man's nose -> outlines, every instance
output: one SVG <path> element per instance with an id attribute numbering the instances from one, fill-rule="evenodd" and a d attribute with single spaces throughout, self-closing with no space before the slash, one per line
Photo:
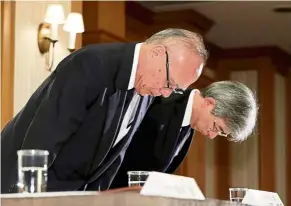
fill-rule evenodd
<path id="1" fill-rule="evenodd" d="M 161 89 L 160 92 L 162 96 L 166 98 L 170 96 L 172 92 L 170 89 Z"/>
<path id="2" fill-rule="evenodd" d="M 211 139 L 213 139 L 218 135 L 217 132 L 211 131 L 210 130 L 208 137 Z"/>

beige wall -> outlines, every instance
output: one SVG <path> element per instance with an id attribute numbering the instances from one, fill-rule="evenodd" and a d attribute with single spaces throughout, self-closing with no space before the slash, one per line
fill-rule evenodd
<path id="1" fill-rule="evenodd" d="M 40 84 L 49 74 L 51 73 L 45 70 L 45 57 L 40 54 L 37 45 L 37 29 L 39 24 L 43 21 L 47 6 L 51 2 L 47 1 L 38 1 L 40 2 L 32 1 L 16 1 L 15 32 L 15 70 L 14 83 L 15 81 L 14 90 L 14 115 L 24 106 L 31 95 Z M 54 67 L 66 56 L 68 55 L 67 46 L 69 37 L 67 32 L 63 32 L 62 25 L 59 28 L 59 41 L 56 45 L 55 52 L 55 62 Z M 64 6 L 65 17 L 71 11 L 71 1 L 53 1 L 53 3 L 58 3 Z"/>

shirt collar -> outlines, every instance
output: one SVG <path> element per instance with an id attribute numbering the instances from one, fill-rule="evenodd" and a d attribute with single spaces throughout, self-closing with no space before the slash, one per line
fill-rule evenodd
<path id="1" fill-rule="evenodd" d="M 192 109 L 193 105 L 194 97 L 195 92 L 199 92 L 199 90 L 195 89 L 193 90 L 192 90 L 189 96 L 188 101 L 185 112 L 184 117 L 182 124 L 182 127 L 187 126 L 189 126 L 191 121 Z"/>
<path id="2" fill-rule="evenodd" d="M 133 62 L 132 69 L 129 82 L 128 86 L 128 90 L 135 88 L 134 87 L 134 86 L 136 75 L 138 62 L 140 50 L 142 43 L 137 43 L 139 44 L 136 44 L 134 53 L 134 57 Z"/>

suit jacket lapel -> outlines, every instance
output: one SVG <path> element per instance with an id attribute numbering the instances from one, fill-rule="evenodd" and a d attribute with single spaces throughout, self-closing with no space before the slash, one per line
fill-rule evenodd
<path id="1" fill-rule="evenodd" d="M 178 155 L 185 142 L 186 142 L 189 137 L 189 136 L 191 133 L 190 127 L 188 126 L 184 127 L 182 127 L 180 132 L 175 135 L 177 136 L 176 139 L 177 139 L 176 143 L 172 149 L 171 153 L 169 153 L 167 157 L 165 157 L 164 161 L 165 161 L 162 169 L 161 170 L 162 172 L 166 171 L 169 166 L 174 158 Z"/>
<path id="2" fill-rule="evenodd" d="M 126 91 L 119 90 L 113 94 L 109 99 L 109 103 L 108 112 L 104 127 L 105 129 L 101 139 L 96 149 L 95 159 L 92 168 L 96 168 L 102 163 L 109 151 L 112 146 L 112 145 L 115 140 L 117 135 L 123 118 L 126 110 L 132 97 L 134 90 Z"/>
<path id="3" fill-rule="evenodd" d="M 123 149 L 125 151 L 128 147 L 134 134 L 136 130 L 143 118 L 148 108 L 152 101 L 153 97 L 147 96 L 149 97 L 144 97 L 139 101 L 139 105 L 135 115 L 134 122 L 129 131 L 125 136 L 115 147 L 111 148 L 106 147 L 105 151 L 106 149 L 105 155 L 102 156 L 102 162 L 98 156 L 96 156 L 97 160 L 94 163 L 94 165 L 91 171 L 96 171 L 91 177 L 88 182 L 89 183 L 90 183 L 96 180 L 100 175 L 106 171 L 111 164 L 111 163 L 115 161 L 119 156 Z M 118 128 L 115 131 L 115 139 L 118 134 L 123 117 L 126 111 L 127 110 L 125 110 L 121 119 L 120 120 Z M 110 147 L 115 140 L 114 138 L 114 140 L 110 145 Z M 101 167 L 101 163 L 105 163 L 104 164 Z M 109 139 L 105 137 L 104 137 L 103 139 Z M 101 168 L 97 169 L 99 165 Z M 141 111 L 141 110 L 145 110 L 146 111 Z M 128 106 L 127 104 L 126 109 Z"/>
<path id="4" fill-rule="evenodd" d="M 147 96 L 143 96 L 141 102 L 140 100 L 140 105 L 138 110 L 136 114 L 136 118 L 135 123 L 133 129 L 134 133 L 135 132 L 137 128 L 140 124 L 144 117 L 151 103 L 154 98 L 155 97 Z"/>
<path id="5" fill-rule="evenodd" d="M 191 133 L 191 129 L 190 126 L 184 126 L 186 127 L 182 127 L 180 133 L 179 132 L 179 137 L 175 150 L 174 148 L 174 153 L 173 158 L 178 155 L 184 145 L 186 141 L 189 137 Z"/>
<path id="6" fill-rule="evenodd" d="M 133 120 L 130 128 L 128 132 L 123 138 L 123 140 L 130 143 L 132 137 L 136 131 L 140 124 L 144 116 L 147 111 L 147 110 L 153 99 L 153 97 L 149 96 L 142 96 L 138 104 L 138 108 L 135 113 L 134 115 L 134 119 Z M 120 127 L 118 131 L 117 133 L 120 132 Z M 121 142 L 120 140 L 120 144 L 122 144 Z M 123 121 L 123 117 L 122 120 L 120 121 Z"/>

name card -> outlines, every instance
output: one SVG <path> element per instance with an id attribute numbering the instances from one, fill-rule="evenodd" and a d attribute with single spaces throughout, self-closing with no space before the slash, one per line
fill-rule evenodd
<path id="1" fill-rule="evenodd" d="M 151 172 L 144 185 L 140 192 L 141 195 L 150 196 L 157 196 L 168 197 L 173 198 L 186 199 L 205 200 L 205 198 L 201 191 L 196 182 L 193 178 L 163 173 L 157 172 Z"/>
<path id="2" fill-rule="evenodd" d="M 278 206 L 284 206 L 278 194 L 274 192 L 263 191 L 259 190 L 249 189 L 248 190 L 245 195 L 242 202 L 244 204 L 260 206 L 265 206 L 269 205 Z"/>

